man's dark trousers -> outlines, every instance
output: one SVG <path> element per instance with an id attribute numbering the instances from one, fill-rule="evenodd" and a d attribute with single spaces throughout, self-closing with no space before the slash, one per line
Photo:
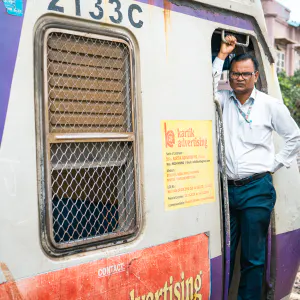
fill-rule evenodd
<path id="1" fill-rule="evenodd" d="M 228 185 L 230 212 L 231 246 L 230 277 L 230 283 L 232 278 L 236 251 L 240 236 L 241 238 L 241 275 L 238 296 L 238 300 L 260 300 L 261 297 L 266 251 L 266 239 L 271 215 L 276 199 L 276 193 L 272 181 L 272 176 L 268 173 L 263 177 L 253 181 L 243 186 Z"/>

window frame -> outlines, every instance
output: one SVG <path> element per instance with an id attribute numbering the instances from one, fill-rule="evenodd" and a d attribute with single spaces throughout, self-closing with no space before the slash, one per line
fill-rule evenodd
<path id="1" fill-rule="evenodd" d="M 265 93 L 268 93 L 268 84 L 265 71 L 265 67 L 262 58 L 262 54 L 265 54 L 264 49 L 260 49 L 259 44 L 259 37 L 256 36 L 251 33 L 245 32 L 243 31 L 245 30 L 238 30 L 237 28 L 233 29 L 228 28 L 226 26 L 220 27 L 215 28 L 212 32 L 212 39 L 214 35 L 220 34 L 221 36 L 221 31 L 224 30 L 234 34 L 249 35 L 250 37 L 250 44 L 248 47 L 248 49 L 252 43 L 253 48 L 253 52 L 255 52 L 251 54 L 258 60 L 259 66 L 259 75 L 258 80 L 256 84 L 256 88 Z M 223 90 L 231 90 L 230 84 L 229 81 L 229 71 L 227 70 L 223 70 L 220 81 L 219 82 L 219 87 L 221 86 Z M 213 53 L 214 48 L 213 50 L 211 47 L 211 53 Z"/>
<path id="2" fill-rule="evenodd" d="M 100 30 L 98 26 L 83 21 L 75 22 L 65 19 L 53 17 L 45 17 L 39 21 L 36 28 L 34 44 L 35 84 L 36 129 L 37 173 L 41 243 L 47 254 L 57 257 L 71 254 L 130 242 L 137 238 L 141 231 L 143 223 L 142 214 L 141 170 L 140 157 L 140 153 L 142 146 L 139 141 L 140 139 L 140 129 L 137 125 L 141 122 L 136 117 L 140 110 L 137 99 L 139 84 L 137 73 L 137 46 L 135 40 L 128 31 L 117 29 L 113 30 L 107 26 L 103 26 Z M 106 134 L 98 134 L 88 133 L 88 137 L 80 133 L 74 138 L 74 133 L 50 133 L 49 129 L 48 92 L 48 84 L 46 75 L 47 71 L 47 37 L 52 32 L 61 32 L 78 35 L 86 36 L 102 40 L 114 41 L 122 43 L 128 48 L 130 68 L 130 91 L 132 132 L 127 132 L 127 134 L 120 134 L 118 139 L 107 139 Z M 53 232 L 53 223 L 51 192 L 51 168 L 50 145 L 56 143 L 73 143 L 71 142 L 89 143 L 95 142 L 99 143 L 110 142 L 131 142 L 133 149 L 133 169 L 135 182 L 134 186 L 135 192 L 135 212 L 136 224 L 133 230 L 104 236 L 98 236 L 90 240 L 84 240 L 72 241 L 71 246 L 65 245 L 58 246 L 54 239 Z"/>

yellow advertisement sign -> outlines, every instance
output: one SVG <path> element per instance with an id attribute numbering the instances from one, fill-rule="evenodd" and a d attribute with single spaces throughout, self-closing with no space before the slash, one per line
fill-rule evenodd
<path id="1" fill-rule="evenodd" d="M 161 121 L 163 144 L 164 176 L 165 194 L 165 209 L 170 210 L 193 206 L 201 204 L 215 201 L 214 174 L 212 128 L 212 121 L 204 121 L 198 120 L 196 121 Z"/>

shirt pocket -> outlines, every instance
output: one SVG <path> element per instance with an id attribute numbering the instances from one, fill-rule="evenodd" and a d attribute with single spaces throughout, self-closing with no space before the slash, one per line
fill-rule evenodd
<path id="1" fill-rule="evenodd" d="M 262 144 L 264 140 L 265 140 L 268 133 L 268 129 L 263 125 L 257 124 L 256 125 L 252 124 L 244 124 L 241 134 L 241 140 L 245 143 L 251 145 L 258 145 Z"/>

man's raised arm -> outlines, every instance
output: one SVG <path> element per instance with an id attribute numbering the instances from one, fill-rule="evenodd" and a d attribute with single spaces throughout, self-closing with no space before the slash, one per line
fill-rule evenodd
<path id="1" fill-rule="evenodd" d="M 213 73 L 213 81 L 214 97 L 220 102 L 221 106 L 223 106 L 221 94 L 218 91 L 218 84 L 220 80 L 222 73 L 224 62 L 228 55 L 231 54 L 235 47 L 237 41 L 235 37 L 233 36 L 227 36 L 226 39 L 227 43 L 221 42 L 221 46 L 218 55 L 215 59 L 213 63 L 213 69 L 212 67 Z"/>

